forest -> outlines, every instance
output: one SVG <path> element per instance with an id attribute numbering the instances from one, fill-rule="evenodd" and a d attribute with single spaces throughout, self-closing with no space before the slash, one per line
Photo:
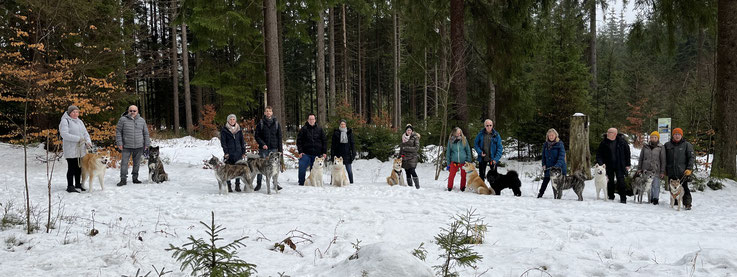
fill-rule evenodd
<path id="1" fill-rule="evenodd" d="M 737 0 L 629 0 L 624 3 L 634 6 L 638 17 L 633 23 L 624 20 L 624 11 L 615 9 L 614 0 L 264 0 L 132 0 L 96 1 L 0 0 L 0 141 L 23 143 L 57 140 L 60 115 L 72 104 L 79 106 L 94 142 L 100 145 L 112 144 L 116 120 L 128 105 L 138 105 L 152 132 L 162 137 L 192 136 L 211 139 L 228 114 L 236 114 L 246 127 L 262 117 L 265 106 L 271 106 L 290 137 L 313 112 L 322 126 L 331 129 L 343 118 L 356 130 L 360 148 L 370 156 L 379 156 L 387 139 L 396 141 L 407 123 L 423 134 L 423 145 L 443 145 L 452 127 L 459 126 L 469 138 L 476 135 L 486 117 L 492 119 L 499 133 L 518 142 L 518 151 L 526 147 L 528 158 L 535 158 L 548 128 L 556 128 L 567 145 L 571 114 L 583 113 L 589 116 L 591 148 L 596 146 L 608 127 L 616 127 L 636 140 L 656 129 L 658 118 L 671 118 L 673 127 L 680 127 L 699 154 L 713 154 L 711 176 L 733 178 L 737 177 L 737 19 Z M 597 14 L 605 19 L 597 23 Z"/>

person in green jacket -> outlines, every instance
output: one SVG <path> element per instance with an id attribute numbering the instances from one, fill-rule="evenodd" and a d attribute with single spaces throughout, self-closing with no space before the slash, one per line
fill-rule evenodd
<path id="1" fill-rule="evenodd" d="M 457 171 L 460 170 L 461 180 L 460 189 L 464 192 L 466 184 L 466 172 L 461 167 L 467 162 L 472 162 L 473 157 L 467 140 L 462 131 L 459 127 L 455 127 L 449 136 L 446 154 L 446 159 L 449 171 L 448 186 L 447 184 L 448 191 L 452 191 L 454 179 Z"/>

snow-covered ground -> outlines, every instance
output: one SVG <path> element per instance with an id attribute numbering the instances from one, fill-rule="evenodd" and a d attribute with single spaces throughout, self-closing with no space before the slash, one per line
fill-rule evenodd
<path id="1" fill-rule="evenodd" d="M 543 199 L 534 198 L 541 181 L 532 181 L 540 172 L 538 162 L 522 163 L 506 160 L 508 170 L 517 170 L 523 182 L 523 197 L 515 197 L 506 189 L 501 196 L 484 196 L 458 190 L 459 175 L 453 192 L 445 191 L 448 174 L 445 170 L 436 181 L 432 164 L 420 164 L 417 170 L 423 188 L 391 187 L 384 182 L 390 171 L 390 164 L 372 160 L 358 160 L 353 163 L 355 184 L 345 187 L 297 187 L 297 172 L 293 165 L 279 178 L 284 189 L 278 194 L 267 195 L 265 191 L 220 195 L 211 170 L 203 169 L 202 160 L 222 155 L 217 138 L 210 141 L 184 138 L 154 142 L 161 147 L 171 181 L 160 184 L 147 183 L 147 168 L 140 169 L 144 183 L 116 187 L 120 170 L 107 169 L 105 190 L 99 190 L 97 183 L 93 193 L 69 194 L 65 190 L 66 161 L 58 164 L 52 182 L 53 215 L 63 214 L 49 234 L 42 232 L 26 235 L 21 225 L 1 230 L 0 276 L 134 276 L 139 268 L 142 275 L 156 267 L 174 271 L 166 276 L 186 276 L 167 249 L 170 244 L 181 246 L 188 236 L 205 237 L 205 232 L 199 221 L 209 222 L 211 210 L 215 212 L 216 223 L 226 227 L 221 244 L 247 235 L 246 246 L 238 251 L 238 257 L 257 266 L 258 276 L 357 276 L 428 276 L 441 261 L 437 259 L 440 252 L 433 239 L 450 221 L 450 217 L 474 207 L 488 225 L 485 242 L 473 248 L 484 257 L 477 269 L 460 268 L 460 276 L 475 276 L 486 271 L 486 276 L 560 276 L 737 276 L 737 183 L 728 181 L 724 190 L 693 192 L 693 210 L 677 212 L 667 206 L 667 195 L 661 191 L 661 205 L 637 204 L 630 198 L 627 205 L 596 199 L 593 181 L 587 181 L 583 202 L 578 202 L 573 191 L 566 191 L 562 200 L 553 200 L 550 188 Z M 11 201 L 18 210 L 24 203 L 22 148 L 0 143 L 0 201 L 4 209 Z M 39 147 L 29 150 L 29 174 L 31 202 L 44 223 L 47 201 L 46 166 L 33 158 L 44 153 Z M 305 232 L 313 243 L 297 243 L 299 253 L 289 250 L 282 253 L 270 250 L 274 244 L 286 238 L 292 230 Z M 410 253 L 421 244 L 428 250 L 426 262 L 416 258 Z M 356 252 L 352 245 L 358 239 L 362 248 L 358 259 L 347 259 Z M 88 235 L 93 227 L 100 232 L 95 236 Z M 330 178 L 326 170 L 325 183 Z"/>

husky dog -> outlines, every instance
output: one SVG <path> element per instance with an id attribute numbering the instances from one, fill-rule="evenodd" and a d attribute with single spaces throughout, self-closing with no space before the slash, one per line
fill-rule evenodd
<path id="1" fill-rule="evenodd" d="M 244 181 L 247 187 L 251 187 L 251 191 L 254 189 L 251 186 L 252 180 L 252 175 L 249 167 L 247 163 L 243 160 L 239 161 L 232 165 L 221 162 L 218 158 L 213 155 L 211 159 L 206 163 L 212 166 L 215 171 L 216 178 L 218 182 L 219 189 L 219 193 L 223 194 L 227 192 L 232 192 L 230 185 L 226 186 L 226 182 L 232 179 L 239 178 Z"/>
<path id="2" fill-rule="evenodd" d="M 683 199 L 684 189 L 681 184 L 680 180 L 676 179 L 672 179 L 669 181 L 670 195 L 671 195 L 670 200 L 670 206 L 672 209 L 675 203 L 673 202 L 677 202 L 677 207 L 678 205 L 677 211 L 681 211 L 680 210 L 683 204 L 682 197 Z"/>
<path id="3" fill-rule="evenodd" d="M 495 192 L 492 188 L 491 191 L 486 185 L 485 181 L 479 177 L 478 171 L 473 163 L 464 163 L 463 168 L 467 175 L 467 186 L 470 190 L 483 195 L 489 195 Z"/>
<path id="4" fill-rule="evenodd" d="M 104 175 L 107 165 L 108 161 L 110 160 L 108 156 L 94 153 L 88 153 L 82 158 L 81 165 L 81 183 L 79 184 L 84 184 L 85 180 L 89 180 L 88 186 L 89 192 L 92 192 L 92 188 L 93 178 L 97 177 L 99 184 L 100 182 L 101 189 L 104 189 Z"/>
<path id="5" fill-rule="evenodd" d="M 159 152 L 160 147 L 149 147 L 149 157 L 148 161 L 149 175 L 149 180 L 156 183 L 160 183 L 168 180 L 168 174 L 164 171 L 164 167 L 162 162 L 160 159 L 160 150 Z"/>
<path id="6" fill-rule="evenodd" d="M 600 199 L 599 194 L 602 193 L 602 199 L 607 200 L 607 189 L 608 177 L 606 174 L 606 165 L 600 165 L 596 164 L 594 167 L 594 180 L 596 188 L 596 200 Z"/>
<path id="7" fill-rule="evenodd" d="M 270 152 L 267 156 L 262 158 L 248 159 L 247 163 L 253 175 L 259 174 L 265 177 L 266 181 L 267 194 L 270 194 L 270 181 L 272 181 L 276 192 L 280 189 L 278 185 L 278 178 L 280 171 L 280 162 L 281 152 Z M 250 180 L 249 185 L 250 187 Z"/>
<path id="8" fill-rule="evenodd" d="M 502 190 L 506 188 L 512 189 L 515 196 L 521 196 L 521 182 L 516 171 L 510 169 L 506 174 L 502 174 L 498 173 L 496 166 L 492 166 L 490 171 L 487 173 L 486 178 L 489 182 L 491 186 L 492 190 L 496 195 L 500 195 Z"/>
<path id="9" fill-rule="evenodd" d="M 323 185 L 323 176 L 324 158 L 320 157 L 314 159 L 314 161 L 312 166 L 311 167 L 310 174 L 307 179 L 305 183 L 305 186 L 318 186 L 322 187 Z"/>
<path id="10" fill-rule="evenodd" d="M 406 186 L 406 185 L 403 178 L 401 178 L 402 170 L 402 158 L 396 158 L 393 162 L 392 171 L 389 177 L 386 178 L 387 182 L 390 186 L 397 185 Z"/>
<path id="11" fill-rule="evenodd" d="M 331 172 L 332 180 L 332 185 L 339 187 L 348 186 L 349 182 L 346 172 L 342 157 L 335 157 Z"/>
<path id="12" fill-rule="evenodd" d="M 642 202 L 643 193 L 647 192 L 648 198 L 645 200 L 650 199 L 651 191 L 651 187 L 654 177 L 654 175 L 650 172 L 641 173 L 643 172 L 638 172 L 634 175 L 632 183 L 633 191 L 635 197 L 635 201 L 641 204 Z"/>
<path id="13" fill-rule="evenodd" d="M 551 167 L 550 172 L 550 177 L 554 191 L 556 192 L 556 198 L 561 200 L 562 196 L 562 191 L 568 189 L 572 188 L 578 197 L 578 201 L 583 201 L 582 193 L 585 185 L 584 180 L 585 178 L 579 173 L 575 173 L 570 176 L 566 176 L 562 174 L 562 169 L 559 167 Z"/>

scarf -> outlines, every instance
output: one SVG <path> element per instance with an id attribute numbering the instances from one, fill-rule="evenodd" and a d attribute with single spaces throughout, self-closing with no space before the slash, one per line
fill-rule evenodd
<path id="1" fill-rule="evenodd" d="M 264 120 L 263 118 L 264 123 L 265 123 L 270 126 L 271 125 L 272 125 L 274 121 L 274 117 L 273 116 L 269 118 L 264 117 Z"/>
<path id="2" fill-rule="evenodd" d="M 240 128 L 239 124 L 231 125 L 228 123 L 226 123 L 226 126 L 231 133 L 235 135 L 239 130 L 240 132 Z"/>
<path id="3" fill-rule="evenodd" d="M 406 132 L 402 135 L 402 142 L 405 143 L 409 141 L 410 137 L 410 135 L 407 135 Z"/>
<path id="4" fill-rule="evenodd" d="M 348 143 L 347 132 L 347 128 L 345 128 L 339 127 L 340 135 L 340 143 Z"/>

